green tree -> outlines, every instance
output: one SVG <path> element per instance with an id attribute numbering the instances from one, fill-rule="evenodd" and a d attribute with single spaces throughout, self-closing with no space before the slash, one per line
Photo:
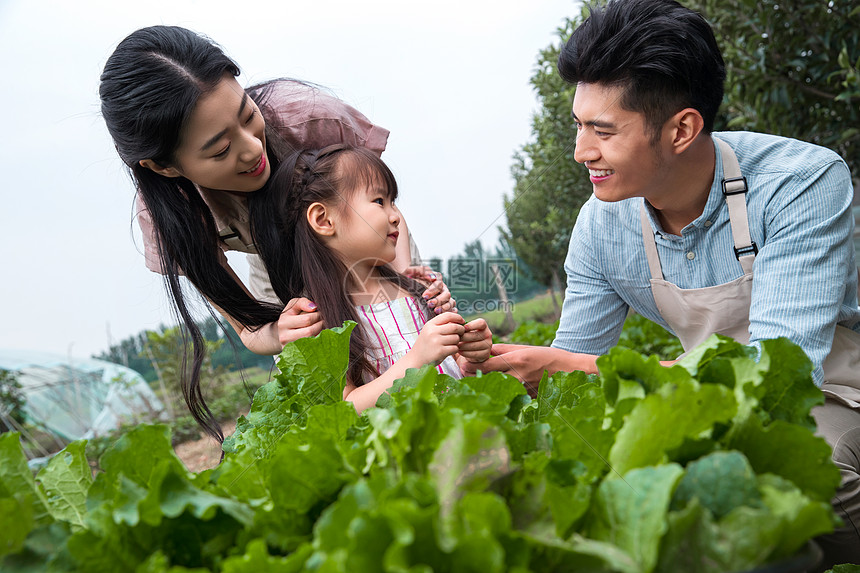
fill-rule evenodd
<path id="1" fill-rule="evenodd" d="M 702 13 L 712 25 L 727 66 L 726 94 L 719 128 L 741 129 L 772 133 L 808 141 L 834 149 L 846 160 L 856 180 L 860 177 L 860 6 L 856 0 L 793 0 L 789 2 L 774 0 L 685 0 L 688 6 Z"/>
<path id="2" fill-rule="evenodd" d="M 25 415 L 23 410 L 25 403 L 21 385 L 18 381 L 14 373 L 8 370 L 0 369 L 0 433 L 16 430 L 15 425 L 20 427 L 25 421 Z"/>
<path id="3" fill-rule="evenodd" d="M 94 356 L 95 358 L 123 365 L 132 369 L 139 373 L 148 382 L 152 382 L 156 380 L 156 375 L 151 363 L 145 352 L 145 346 L 147 339 L 146 330 L 127 338 L 116 344 L 111 345 L 108 350 Z M 162 325 L 161 330 L 165 329 Z"/>
<path id="4" fill-rule="evenodd" d="M 446 283 L 457 303 L 458 309 L 466 315 L 483 313 L 489 310 L 495 310 L 499 301 L 499 295 L 491 265 L 495 264 L 500 267 L 507 294 L 511 301 L 521 301 L 534 296 L 543 289 L 531 276 L 530 269 L 517 255 L 516 251 L 501 236 L 493 251 L 486 249 L 479 240 L 464 244 L 462 253 L 452 256 L 447 263 Z"/>
<path id="5" fill-rule="evenodd" d="M 205 340 L 211 343 L 211 363 L 214 368 L 221 368 L 227 371 L 236 371 L 242 368 L 257 366 L 267 370 L 271 368 L 273 361 L 272 357 L 255 354 L 246 348 L 232 328 L 227 326 L 225 331 L 212 316 L 207 316 L 205 320 L 199 322 L 198 325 Z M 121 341 L 94 357 L 128 367 L 139 373 L 149 383 L 157 382 L 158 376 L 154 364 L 146 349 L 151 340 L 151 333 L 161 337 L 169 329 L 163 325 L 156 331 L 146 330 Z"/>
<path id="6" fill-rule="evenodd" d="M 592 187 L 588 180 L 587 171 L 574 160 L 575 129 L 571 117 L 571 108 L 575 87 L 564 82 L 557 72 L 556 64 L 561 45 L 570 35 L 578 20 L 568 20 L 557 32 L 559 41 L 540 52 L 534 74 L 530 81 L 537 94 L 540 106 L 532 121 L 532 140 L 515 153 L 512 173 L 515 183 L 512 196 L 505 196 L 507 228 L 500 228 L 501 234 L 528 267 L 533 278 L 556 293 L 562 286 L 563 265 L 567 250 L 570 234 L 581 206 L 591 195 Z M 553 300 L 559 313 L 557 300 L 554 295 Z"/>
<path id="7" fill-rule="evenodd" d="M 268 371 L 274 363 L 272 356 L 256 354 L 246 348 L 237 334 L 223 319 L 220 320 L 221 324 L 212 316 L 208 316 L 204 321 L 198 323 L 205 340 L 210 343 L 218 343 L 217 346 L 213 346 L 210 358 L 213 367 L 232 372 L 245 368 L 256 366 Z"/>

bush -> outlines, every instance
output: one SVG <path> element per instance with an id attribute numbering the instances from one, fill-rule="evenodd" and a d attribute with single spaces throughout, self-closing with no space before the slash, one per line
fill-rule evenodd
<path id="1" fill-rule="evenodd" d="M 552 323 L 545 323 L 531 320 L 522 322 L 510 335 L 509 339 L 512 344 L 520 344 L 538 346 L 550 346 L 555 337 L 555 334 L 558 328 L 559 320 Z"/>
<path id="2" fill-rule="evenodd" d="M 656 355 L 662 360 L 673 360 L 683 353 L 683 349 L 678 338 L 659 325 L 637 314 L 631 314 L 625 322 L 617 346 L 630 349 L 647 356 Z M 521 323 L 507 338 L 510 343 L 540 346 L 550 346 L 555 337 L 559 322 L 548 323 L 532 320 L 528 320 Z"/>
<path id="3" fill-rule="evenodd" d="M 638 314 L 631 314 L 626 321 L 617 345 L 623 347 L 631 349 L 646 356 L 655 355 L 662 360 L 673 360 L 683 353 L 683 348 L 679 339 L 661 326 Z"/>

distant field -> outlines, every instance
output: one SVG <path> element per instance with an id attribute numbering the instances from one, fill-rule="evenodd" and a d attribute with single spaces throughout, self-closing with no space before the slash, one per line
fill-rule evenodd
<path id="1" fill-rule="evenodd" d="M 542 294 L 528 300 L 513 303 L 512 314 L 517 325 L 525 321 L 532 320 L 542 322 L 554 322 L 557 318 L 554 314 L 553 305 L 549 294 Z M 468 321 L 480 317 L 485 319 L 494 333 L 501 335 L 508 334 L 508 332 L 502 332 L 505 314 L 502 310 L 496 310 L 465 317 Z M 560 307 L 562 298 L 560 294 L 557 298 Z"/>

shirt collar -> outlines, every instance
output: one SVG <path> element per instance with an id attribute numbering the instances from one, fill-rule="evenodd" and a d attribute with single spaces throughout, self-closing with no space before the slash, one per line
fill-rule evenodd
<path id="1" fill-rule="evenodd" d="M 682 235 L 694 229 L 706 228 L 705 222 L 709 221 L 713 223 L 719 215 L 721 210 L 725 208 L 725 201 L 723 195 L 721 182 L 724 176 L 723 162 L 715 141 L 714 140 L 715 166 L 714 179 L 710 189 L 708 199 L 701 215 L 682 229 Z M 673 236 L 664 232 L 652 206 L 643 198 L 647 213 L 650 221 L 654 229 L 661 235 L 665 237 Z"/>

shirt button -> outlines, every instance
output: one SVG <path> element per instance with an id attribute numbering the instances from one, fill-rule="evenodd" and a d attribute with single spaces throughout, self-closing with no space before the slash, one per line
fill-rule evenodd
<path id="1" fill-rule="evenodd" d="M 695 253 L 691 251 L 686 254 L 687 259 L 689 260 L 693 260 L 695 257 Z"/>
<path id="2" fill-rule="evenodd" d="M 712 225 L 712 221 L 708 220 L 707 219 L 704 223 L 704 225 L 706 228 L 711 226 Z"/>

